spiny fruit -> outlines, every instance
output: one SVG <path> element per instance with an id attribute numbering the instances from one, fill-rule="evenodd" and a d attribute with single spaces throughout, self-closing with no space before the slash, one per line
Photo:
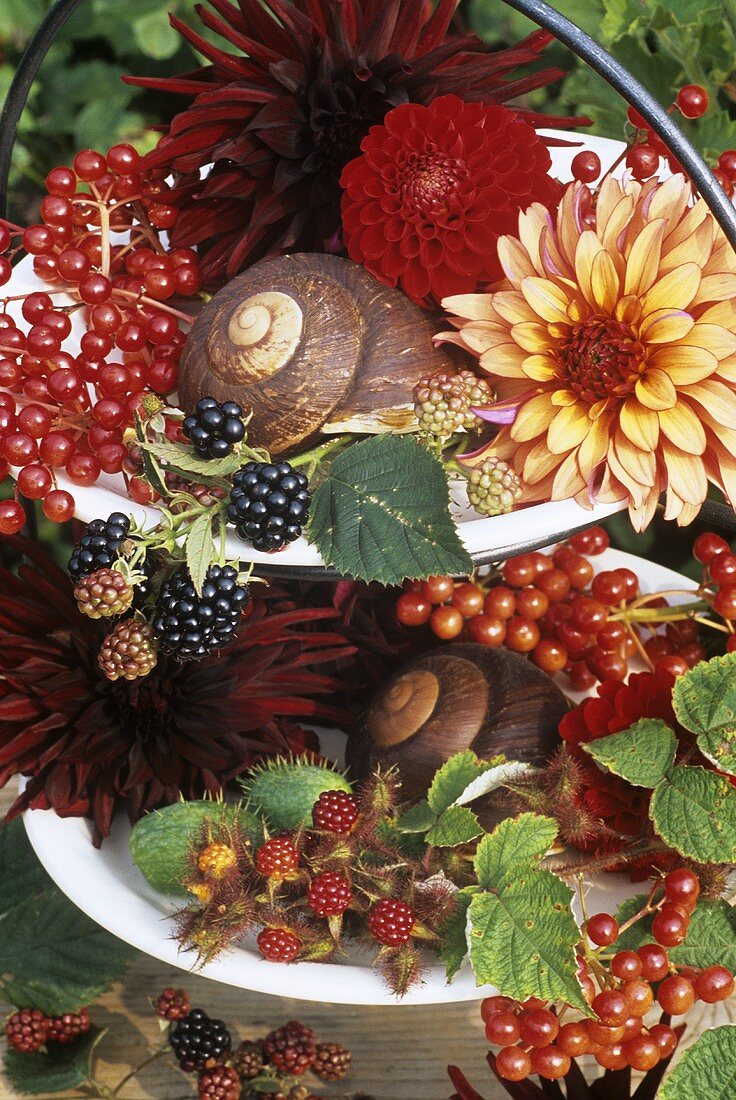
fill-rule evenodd
<path id="1" fill-rule="evenodd" d="M 377 902 L 372 909 L 369 916 L 369 925 L 371 933 L 376 940 L 383 945 L 394 947 L 406 943 L 411 939 L 411 935 L 415 922 L 415 916 L 411 907 L 400 899 L 390 898 L 384 898 Z"/>
<path id="2" fill-rule="evenodd" d="M 21 1053 L 31 1053 L 40 1049 L 47 1040 L 48 1035 L 49 1019 L 38 1009 L 21 1009 L 11 1015 L 6 1024 L 5 1031 L 8 1044 L 11 1048 Z"/>
<path id="3" fill-rule="evenodd" d="M 222 843 L 211 843 L 199 853 L 197 863 L 199 871 L 206 877 L 217 879 L 221 878 L 237 864 L 237 854 L 229 845 Z"/>
<path id="4" fill-rule="evenodd" d="M 340 791 L 325 791 L 319 797 L 312 808 L 312 823 L 315 829 L 330 833 L 341 835 L 347 835 L 352 829 L 359 816 L 358 804 L 355 798 L 350 794 Z"/>
<path id="5" fill-rule="evenodd" d="M 100 568 L 80 579 L 75 588 L 74 593 L 80 612 L 93 619 L 118 617 L 126 612 L 132 604 L 134 595 L 133 588 L 119 571 L 108 568 Z"/>
<path id="6" fill-rule="evenodd" d="M 291 840 L 286 837 L 275 837 L 264 842 L 258 850 L 256 856 L 256 865 L 259 872 L 268 878 L 276 880 L 293 879 L 298 874 L 299 854 Z"/>
<path id="7" fill-rule="evenodd" d="M 269 1033 L 264 1040 L 264 1054 L 280 1073 L 301 1076 L 315 1063 L 317 1049 L 315 1032 L 298 1021 L 291 1021 L 284 1026 Z"/>
<path id="8" fill-rule="evenodd" d="M 65 1014 L 49 1019 L 47 1041 L 62 1044 L 68 1044 L 73 1043 L 83 1035 L 89 1032 L 91 1025 L 91 1020 L 87 1008 L 82 1008 L 79 1012 Z"/>
<path id="9" fill-rule="evenodd" d="M 247 776 L 239 780 L 250 809 L 263 816 L 270 831 L 275 832 L 291 832 L 303 825 L 311 824 L 312 808 L 323 791 L 341 791 L 349 793 L 352 788 L 345 776 L 326 765 L 316 764 L 301 756 L 291 759 L 280 758 L 268 761 L 250 771 Z"/>
<path id="10" fill-rule="evenodd" d="M 288 929 L 280 927 L 263 928 L 257 937 L 257 944 L 262 955 L 270 961 L 287 963 L 293 961 L 298 956 L 301 946 L 299 938 Z"/>

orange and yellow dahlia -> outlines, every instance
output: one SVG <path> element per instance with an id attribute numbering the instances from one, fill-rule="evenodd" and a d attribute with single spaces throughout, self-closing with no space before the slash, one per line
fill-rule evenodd
<path id="1" fill-rule="evenodd" d="M 582 504 L 626 500 L 634 526 L 642 530 L 653 516 L 660 494 L 665 493 L 665 515 L 685 525 L 695 519 L 711 481 L 736 504 L 736 257 L 703 200 L 694 201 L 690 184 L 680 175 L 663 183 L 605 180 L 596 197 L 580 183 L 568 188 L 555 215 L 536 203 L 520 216 L 518 238 L 501 237 L 497 250 L 506 279 L 489 293 L 452 296 L 442 301 L 458 331 L 441 334 L 479 357 L 481 369 L 493 378 L 499 401 L 481 414 L 502 426 L 491 443 L 466 459 L 472 465 L 491 453 L 512 462 L 523 483 L 523 502 L 574 497 Z"/>

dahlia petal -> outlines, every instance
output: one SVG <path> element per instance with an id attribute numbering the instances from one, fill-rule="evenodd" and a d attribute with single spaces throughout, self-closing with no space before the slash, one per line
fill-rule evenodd
<path id="1" fill-rule="evenodd" d="M 658 276 L 661 250 L 666 224 L 663 220 L 658 219 L 647 224 L 634 242 L 627 260 L 624 290 L 624 294 L 634 294 L 640 296 L 652 287 Z"/>
<path id="2" fill-rule="evenodd" d="M 593 307 L 597 304 L 593 293 L 592 282 L 593 265 L 596 257 L 603 247 L 595 232 L 587 229 L 579 238 L 575 254 L 575 272 L 579 287 L 586 301 Z"/>
<path id="3" fill-rule="evenodd" d="M 519 217 L 518 230 L 520 242 L 529 259 L 534 270 L 528 273 L 532 275 L 536 274 L 543 277 L 545 273 L 542 262 L 541 247 L 542 235 L 544 230 L 553 228 L 552 216 L 548 210 L 539 203 L 534 203 L 527 210 L 522 212 Z M 520 180 L 524 180 L 524 173 L 519 171 L 517 175 Z"/>
<path id="4" fill-rule="evenodd" d="M 658 348 L 650 357 L 649 362 L 650 366 L 664 371 L 676 385 L 686 385 L 697 381 L 714 373 L 718 367 L 718 361 L 712 353 L 703 348 L 686 345 L 672 345 Z"/>
<path id="5" fill-rule="evenodd" d="M 462 337 L 469 350 L 478 355 L 501 344 L 507 344 L 511 342 L 508 328 L 493 321 L 472 321 L 464 325 L 462 329 Z"/>
<path id="6" fill-rule="evenodd" d="M 726 359 L 736 354 L 736 332 L 732 332 L 720 325 L 697 322 L 688 337 L 677 342 L 675 346 L 688 345 L 694 345 L 705 350 L 713 355 L 719 361 Z"/>
<path id="7" fill-rule="evenodd" d="M 602 244 L 609 252 L 614 253 L 620 246 L 620 241 L 632 216 L 635 205 L 634 195 L 627 194 L 621 196 L 603 225 L 598 218 L 597 233 Z"/>
<path id="8" fill-rule="evenodd" d="M 591 285 L 595 303 L 607 314 L 612 314 L 620 292 L 619 277 L 614 263 L 609 253 L 601 249 L 594 258 L 592 272 Z"/>
<path id="9" fill-rule="evenodd" d="M 550 496 L 554 500 L 569 499 L 587 488 L 586 479 L 582 476 L 578 466 L 577 454 L 574 449 L 560 465 L 555 475 Z"/>
<path id="10" fill-rule="evenodd" d="M 550 451 L 555 454 L 565 453 L 578 446 L 589 432 L 590 422 L 587 415 L 586 406 L 581 402 L 577 404 L 561 408 L 557 412 L 549 427 L 547 434 L 547 441 Z"/>
<path id="11" fill-rule="evenodd" d="M 695 227 L 693 232 L 686 234 L 676 247 L 669 247 L 666 253 L 662 257 L 660 264 L 660 270 L 663 275 L 686 263 L 692 261 L 698 262 L 701 268 L 705 268 L 707 260 L 713 247 L 716 229 L 712 219 L 702 222 Z M 670 246 L 669 238 L 664 244 Z"/>
<path id="12" fill-rule="evenodd" d="M 706 436 L 702 423 L 685 400 L 679 400 L 672 409 L 662 410 L 657 414 L 661 428 L 664 433 L 675 446 L 689 454 L 702 455 L 706 448 Z"/>
<path id="13" fill-rule="evenodd" d="M 513 290 L 502 290 L 492 295 L 493 308 L 500 317 L 511 325 L 528 321 L 538 322 L 539 317 L 528 303 L 522 292 Z"/>
<path id="14" fill-rule="evenodd" d="M 565 323 L 568 319 L 567 310 L 570 300 L 563 290 L 548 280 L 536 277 L 527 277 L 521 281 L 521 291 L 528 304 L 538 317 L 549 322 L 558 322 Z"/>
<path id="15" fill-rule="evenodd" d="M 683 392 L 690 399 L 695 401 L 704 408 L 715 421 L 727 428 L 736 430 L 736 394 L 733 389 L 714 378 L 700 381 L 693 385 L 688 386 Z"/>
<path id="16" fill-rule="evenodd" d="M 514 423 L 510 430 L 511 438 L 520 442 L 530 440 L 546 432 L 556 412 L 550 401 L 548 393 L 543 393 L 535 396 L 520 406 Z"/>
<path id="17" fill-rule="evenodd" d="M 464 295 L 455 295 L 444 298 L 441 303 L 444 310 L 460 318 L 471 320 L 496 320 L 496 314 L 492 304 L 491 296 L 487 294 L 468 294 Z"/>
<path id="18" fill-rule="evenodd" d="M 659 184 L 654 188 L 648 214 L 651 219 L 663 219 L 668 226 L 676 226 L 685 212 L 690 202 L 692 195 L 692 185 L 683 175 L 675 174 L 663 183 Z"/>
<path id="19" fill-rule="evenodd" d="M 634 295 L 627 295 L 619 299 L 616 304 L 614 315 L 621 323 L 633 326 L 639 322 L 641 317 L 641 304 L 639 298 Z"/>
<path id="20" fill-rule="evenodd" d="M 718 274 L 708 275 L 702 278 L 697 295 L 693 299 L 693 305 L 721 301 L 736 298 L 736 274 L 729 272 L 723 272 Z"/>
<path id="21" fill-rule="evenodd" d="M 503 377 L 519 378 L 526 377 L 523 367 L 524 361 L 524 354 L 516 344 L 512 343 L 497 344 L 480 355 L 480 364 L 483 370 L 492 375 Z"/>
<path id="22" fill-rule="evenodd" d="M 553 405 L 557 407 L 566 407 L 577 403 L 579 399 L 577 395 L 571 390 L 557 389 L 550 392 L 550 399 Z"/>
<path id="23" fill-rule="evenodd" d="M 691 332 L 695 323 L 691 315 L 683 310 L 662 309 L 648 315 L 640 326 L 639 335 L 641 340 L 649 344 L 669 344 L 677 340 L 681 340 Z"/>
<path id="24" fill-rule="evenodd" d="M 693 263 L 687 263 L 666 275 L 655 283 L 653 287 L 642 297 L 642 311 L 645 318 L 650 314 L 663 309 L 686 309 L 694 299 L 698 291 L 701 281 L 701 274 L 699 266 Z"/>
<path id="25" fill-rule="evenodd" d="M 588 432 L 579 445 L 577 458 L 582 477 L 587 481 L 589 477 L 596 469 L 604 459 L 608 449 L 610 428 L 612 419 L 611 415 L 607 414 L 589 422 Z"/>
<path id="26" fill-rule="evenodd" d="M 663 442 L 663 455 L 668 481 L 674 491 L 684 502 L 694 505 L 701 505 L 706 498 L 708 486 L 704 465 L 702 459 L 696 456 L 685 454 L 666 442 Z"/>
<path id="27" fill-rule="evenodd" d="M 537 322 L 524 322 L 511 327 L 511 335 L 515 342 L 526 352 L 533 353 L 548 351 L 553 344 L 548 327 Z"/>
<path id="28" fill-rule="evenodd" d="M 552 356 L 541 354 L 529 356 L 523 360 L 522 369 L 525 376 L 535 381 L 548 382 L 557 376 L 559 372 L 559 364 Z"/>
<path id="29" fill-rule="evenodd" d="M 535 485 L 552 475 L 561 462 L 560 456 L 551 452 L 547 444 L 546 439 L 542 438 L 531 447 L 525 457 L 521 471 L 521 477 L 524 482 L 530 485 Z"/>
<path id="30" fill-rule="evenodd" d="M 633 528 L 635 532 L 640 533 L 647 529 L 653 520 L 658 508 L 660 492 L 658 488 L 654 488 L 644 496 L 641 502 L 637 505 L 632 501 L 629 505 L 628 513 Z"/>
<path id="31" fill-rule="evenodd" d="M 643 450 L 633 445 L 621 430 L 617 429 L 614 435 L 613 443 L 615 451 L 621 465 L 628 475 L 635 480 L 638 486 L 650 487 L 655 484 L 656 468 L 656 456 L 648 450 Z"/>
<path id="32" fill-rule="evenodd" d="M 533 264 L 526 250 L 520 242 L 507 236 L 500 236 L 497 242 L 497 248 L 498 258 L 505 275 L 512 284 L 519 285 L 522 280 L 537 273 Z"/>
<path id="33" fill-rule="evenodd" d="M 666 373 L 659 369 L 653 368 L 648 370 L 637 382 L 635 388 L 636 396 L 642 405 L 656 411 L 672 407 L 676 403 L 677 395 L 674 384 Z"/>
<path id="34" fill-rule="evenodd" d="M 711 305 L 707 308 L 699 315 L 698 319 L 700 323 L 705 323 L 719 325 L 730 331 L 736 331 L 736 299 L 727 299 Z"/>
<path id="35" fill-rule="evenodd" d="M 619 422 L 621 429 L 634 446 L 647 450 L 654 450 L 658 444 L 659 436 L 659 420 L 657 414 L 632 397 L 628 397 L 619 410 Z"/>

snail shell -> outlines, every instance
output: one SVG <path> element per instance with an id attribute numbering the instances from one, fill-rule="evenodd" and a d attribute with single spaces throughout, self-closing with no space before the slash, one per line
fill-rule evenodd
<path id="1" fill-rule="evenodd" d="M 434 348 L 435 323 L 400 291 L 382 285 L 360 265 L 333 255 L 293 254 L 259 262 L 222 288 L 200 312 L 188 337 L 180 367 L 179 396 L 183 409 L 193 408 L 199 398 L 208 394 L 219 400 L 234 400 L 254 412 L 248 430 L 250 442 L 277 455 L 305 446 L 322 433 L 404 431 L 414 428 L 413 389 L 422 373 L 453 367 L 451 352 Z"/>
<path id="2" fill-rule="evenodd" d="M 558 724 L 569 707 L 564 695 L 548 676 L 520 655 L 504 649 L 493 649 L 472 643 L 459 643 L 441 647 L 406 664 L 377 692 L 348 742 L 347 757 L 352 776 L 362 779 L 377 766 L 397 766 L 401 777 L 403 797 L 410 800 L 425 794 L 438 768 L 453 754 L 471 748 L 480 758 L 491 758 L 502 752 L 509 759 L 541 766 L 559 743 Z M 488 797 L 500 806 L 497 794 Z"/>

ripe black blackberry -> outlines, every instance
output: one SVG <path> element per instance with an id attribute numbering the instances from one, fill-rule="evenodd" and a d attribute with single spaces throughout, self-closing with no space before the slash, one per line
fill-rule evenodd
<path id="1" fill-rule="evenodd" d="M 301 535 L 308 516 L 311 499 L 306 476 L 292 468 L 288 462 L 266 463 L 252 461 L 248 463 L 233 476 L 227 515 L 243 540 L 251 543 L 256 550 L 267 552 L 278 551 Z"/>
<path id="2" fill-rule="evenodd" d="M 210 1018 L 203 1010 L 195 1008 L 183 1019 L 175 1023 L 170 1032 L 169 1041 L 181 1068 L 186 1072 L 198 1071 L 214 1065 L 231 1047 L 231 1036 L 223 1021 Z"/>
<path id="3" fill-rule="evenodd" d="M 214 459 L 225 457 L 233 451 L 233 445 L 241 441 L 246 433 L 242 407 L 234 401 L 219 403 L 214 397 L 206 396 L 197 401 L 194 413 L 185 418 L 182 425 L 182 431 L 191 442 L 196 452 L 200 457 Z"/>
<path id="4" fill-rule="evenodd" d="M 103 567 L 111 567 L 120 556 L 121 547 L 129 532 L 130 526 L 130 518 L 122 513 L 114 512 L 106 520 L 96 519 L 90 522 L 78 545 L 74 549 L 70 558 L 68 568 L 69 574 L 75 585 L 82 578 Z"/>
<path id="5" fill-rule="evenodd" d="M 199 596 L 196 591 L 187 568 L 182 565 L 162 586 L 155 607 L 152 628 L 162 650 L 182 660 L 199 660 L 230 643 L 235 636 L 248 600 L 248 589 L 237 584 L 237 571 L 231 566 L 211 565 Z"/>

